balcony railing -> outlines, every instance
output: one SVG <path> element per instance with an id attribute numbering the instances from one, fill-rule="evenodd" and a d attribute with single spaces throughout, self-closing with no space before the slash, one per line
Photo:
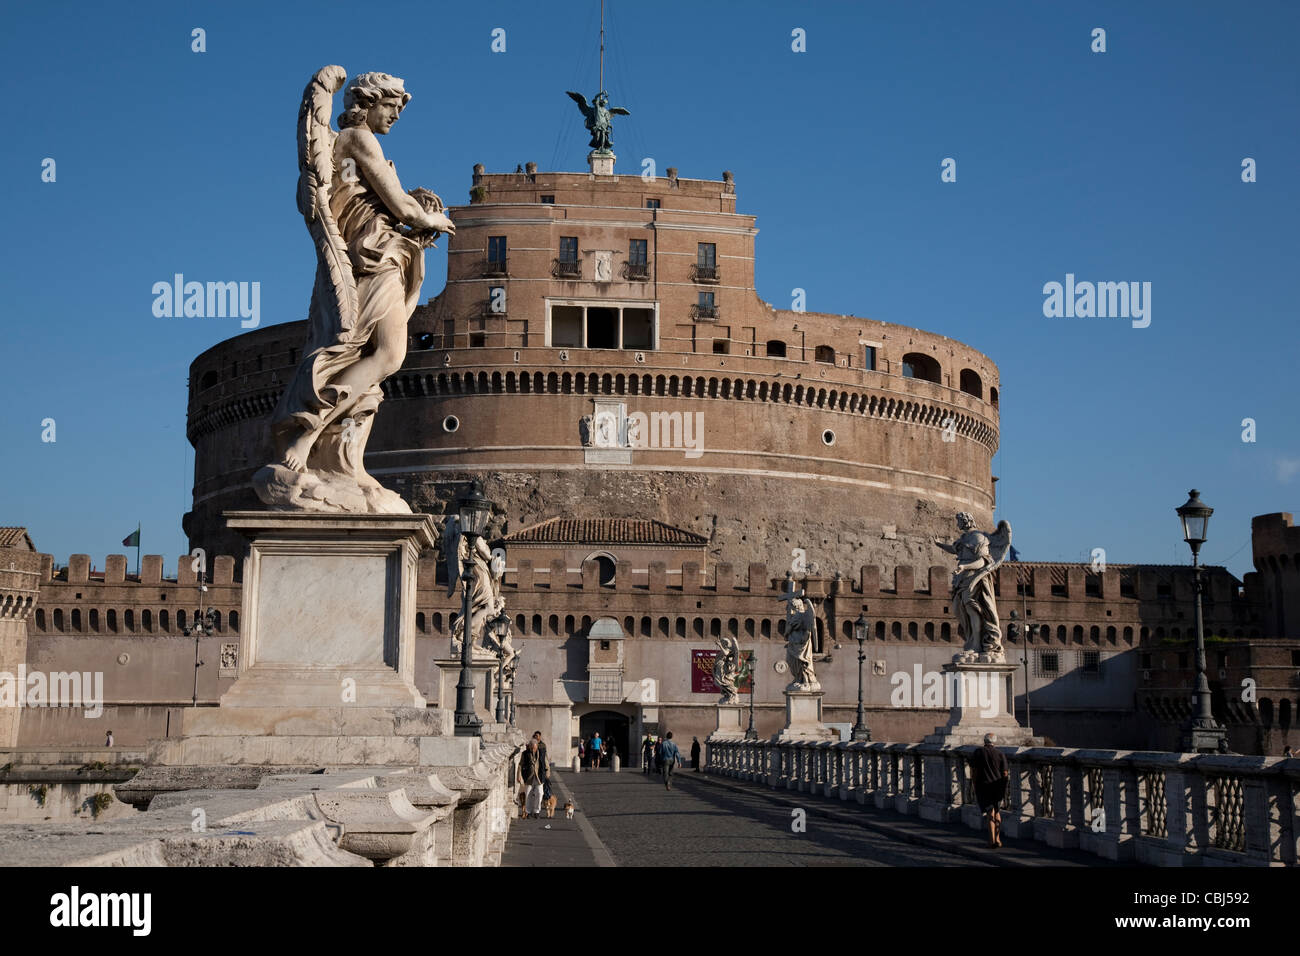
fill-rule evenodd
<path id="1" fill-rule="evenodd" d="M 717 264 L 712 264 L 706 265 L 697 263 L 692 268 L 692 281 L 699 283 L 717 283 L 719 280 L 719 270 Z"/>
<path id="2" fill-rule="evenodd" d="M 1300 855 L 1300 836 L 1291 822 L 1295 791 L 1300 784 L 1300 762 L 1284 758 L 1078 749 L 1001 747 L 1010 768 L 1009 786 L 1001 808 L 1005 834 L 1058 847 L 1073 847 L 1112 861 L 1165 866 L 1296 866 Z M 705 744 L 708 773 L 911 815 L 935 822 L 957 822 L 976 831 L 986 827 L 973 796 L 968 762 L 977 748 L 878 742 L 773 742 L 712 738 Z"/>
<path id="3" fill-rule="evenodd" d="M 691 306 L 691 318 L 697 320 L 712 321 L 716 321 L 719 316 L 719 311 L 717 306 L 697 305 Z"/>
<path id="4" fill-rule="evenodd" d="M 485 261 L 482 274 L 485 276 L 503 276 L 507 275 L 507 261 L 505 258 L 495 259 L 490 258 Z"/>
<path id="5" fill-rule="evenodd" d="M 624 274 L 627 279 L 633 281 L 646 281 L 649 277 L 649 267 L 648 263 L 639 263 L 625 262 Z"/>
<path id="6" fill-rule="evenodd" d="M 552 275 L 557 278 L 581 278 L 581 262 L 577 260 L 564 260 L 558 259 L 553 261 Z"/>

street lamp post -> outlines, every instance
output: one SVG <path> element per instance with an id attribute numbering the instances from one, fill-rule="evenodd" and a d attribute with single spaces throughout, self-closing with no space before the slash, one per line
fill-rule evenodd
<path id="1" fill-rule="evenodd" d="M 755 657 L 752 649 L 748 655 L 748 662 L 750 686 L 749 701 L 749 720 L 747 729 L 744 736 L 745 740 L 758 740 L 758 735 L 754 725 L 754 698 L 756 691 Z"/>
<path id="2" fill-rule="evenodd" d="M 458 516 L 461 534 L 466 537 L 469 556 L 465 562 L 461 577 L 463 589 L 461 670 L 457 688 L 456 708 L 454 720 L 454 732 L 456 736 L 481 736 L 482 721 L 475 712 L 475 692 L 472 669 L 473 638 L 470 613 L 474 578 L 472 566 L 477 539 L 484 533 L 491 513 L 491 502 L 483 495 L 481 482 L 474 478 L 468 491 L 458 502 Z"/>
<path id="3" fill-rule="evenodd" d="M 192 706 L 197 707 L 197 686 L 199 670 L 205 663 L 200 658 L 200 642 L 203 637 L 210 636 L 215 632 L 216 622 L 216 610 L 210 607 L 204 613 L 203 606 L 203 595 L 209 590 L 200 577 L 199 583 L 200 591 L 199 610 L 193 622 L 190 626 L 181 629 L 186 636 L 194 636 L 195 642 L 194 674 L 192 700 Z"/>
<path id="4" fill-rule="evenodd" d="M 1197 673 L 1194 693 L 1196 705 L 1193 715 L 1184 729 L 1183 752 L 1226 752 L 1228 748 L 1226 730 L 1216 722 L 1212 714 L 1211 697 L 1206 670 L 1206 655 L 1204 637 L 1202 599 L 1203 589 L 1203 572 L 1199 562 L 1199 548 L 1207 540 L 1208 522 L 1214 510 L 1199 499 L 1199 492 L 1193 488 L 1187 502 L 1175 510 L 1181 521 L 1185 540 L 1192 550 L 1195 599 L 1196 663 Z"/>
<path id="5" fill-rule="evenodd" d="M 496 723 L 505 723 L 507 719 L 507 712 L 505 700 L 505 675 L 504 671 L 505 655 L 504 639 L 509 626 L 508 618 L 503 612 L 493 619 L 489 625 L 492 635 L 497 646 L 498 666 L 497 696 L 495 712 Z"/>
<path id="6" fill-rule="evenodd" d="M 864 646 L 868 630 L 868 622 L 863 611 L 855 621 L 853 627 L 854 637 L 858 644 L 858 693 L 856 722 L 851 731 L 851 741 L 871 741 L 871 735 L 864 718 L 863 679 L 863 667 L 865 660 L 865 651 Z"/>

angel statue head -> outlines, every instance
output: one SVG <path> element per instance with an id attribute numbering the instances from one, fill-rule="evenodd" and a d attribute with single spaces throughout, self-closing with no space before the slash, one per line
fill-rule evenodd
<path id="1" fill-rule="evenodd" d="M 972 516 L 966 512 L 959 512 L 956 516 L 956 522 L 959 528 L 964 531 L 975 527 L 975 522 Z"/>
<path id="2" fill-rule="evenodd" d="M 363 126 L 368 126 L 374 133 L 387 133 L 412 96 L 405 91 L 403 79 L 381 72 L 370 72 L 356 75 L 347 85 L 344 92 L 344 111 L 337 120 L 340 129 Z"/>

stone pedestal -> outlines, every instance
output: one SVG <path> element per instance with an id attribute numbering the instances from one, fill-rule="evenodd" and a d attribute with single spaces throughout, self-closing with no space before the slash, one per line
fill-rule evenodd
<path id="1" fill-rule="evenodd" d="M 496 701 L 494 694 L 496 684 L 498 664 L 496 660 L 477 659 L 470 664 L 474 691 L 474 711 L 486 723 L 494 722 Z M 439 670 L 439 707 L 455 712 L 457 701 L 457 690 L 461 669 L 461 660 L 457 657 L 434 660 Z"/>
<path id="2" fill-rule="evenodd" d="M 1011 709 L 1015 694 L 1014 683 L 1018 665 L 1011 663 L 954 663 L 944 664 L 945 691 L 952 701 L 948 723 L 924 738 L 924 742 L 949 746 L 982 745 L 985 733 L 995 733 L 998 746 L 1043 746 L 1042 739 L 1033 736 L 1031 728 L 1019 726 Z"/>
<path id="3" fill-rule="evenodd" d="M 342 515 L 290 512 L 227 512 L 227 524 L 252 539 L 245 565 L 237 679 L 215 707 L 184 710 L 179 735 L 150 742 L 150 761 L 164 766 L 469 766 L 480 760 L 480 739 L 453 736 L 452 709 L 431 707 L 413 683 L 416 576 L 419 553 L 434 546 L 434 520 L 428 515 Z M 505 732 L 487 716 L 484 731 Z"/>
<path id="4" fill-rule="evenodd" d="M 786 709 L 786 725 L 781 731 L 772 737 L 773 742 L 810 741 L 832 740 L 836 734 L 822 724 L 822 703 L 823 693 L 819 691 L 794 691 L 786 689 L 785 693 Z"/>
<path id="5" fill-rule="evenodd" d="M 419 554 L 435 546 L 435 520 L 429 515 L 342 515 L 290 512 L 226 512 L 227 526 L 251 538 L 251 549 L 244 566 L 239 662 L 236 683 L 221 697 L 221 707 L 427 706 L 413 681 L 416 579 Z"/>
<path id="6" fill-rule="evenodd" d="M 717 704 L 717 719 L 715 731 L 709 736 L 708 740 L 728 740 L 743 739 L 747 724 L 747 708 L 739 704 Z"/>
<path id="7" fill-rule="evenodd" d="M 614 168 L 616 157 L 612 151 L 606 150 L 595 150 L 588 154 L 588 160 L 591 173 L 597 175 L 610 176 L 614 175 Z"/>

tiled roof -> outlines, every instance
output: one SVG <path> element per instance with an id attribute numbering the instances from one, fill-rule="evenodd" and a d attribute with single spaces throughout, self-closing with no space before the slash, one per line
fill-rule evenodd
<path id="1" fill-rule="evenodd" d="M 702 546 L 707 544 L 707 537 L 651 519 L 634 519 L 602 518 L 590 519 L 552 518 L 505 536 L 506 541 L 517 543 L 577 544 L 588 545 L 671 545 Z"/>
<path id="2" fill-rule="evenodd" d="M 0 548 L 13 548 L 17 549 L 35 551 L 34 545 L 25 527 L 0 527 Z"/>

